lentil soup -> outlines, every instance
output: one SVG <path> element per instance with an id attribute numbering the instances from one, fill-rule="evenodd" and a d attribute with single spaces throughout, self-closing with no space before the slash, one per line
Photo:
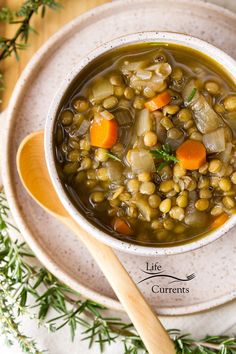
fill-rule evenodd
<path id="1" fill-rule="evenodd" d="M 234 83 L 214 61 L 194 50 L 180 46 L 148 43 L 124 46 L 106 53 L 89 64 L 72 83 L 59 108 L 54 130 L 54 141 L 55 157 L 59 176 L 70 199 L 91 223 L 115 237 L 130 242 L 147 245 L 172 246 L 200 237 L 224 224 L 235 211 L 236 183 L 236 89 Z"/>

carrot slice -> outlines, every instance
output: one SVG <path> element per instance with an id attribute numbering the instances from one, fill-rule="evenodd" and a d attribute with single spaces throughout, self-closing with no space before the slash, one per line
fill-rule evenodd
<path id="1" fill-rule="evenodd" d="M 164 92 L 158 95 L 151 100 L 145 103 L 145 107 L 150 111 L 152 112 L 161 108 L 167 105 L 171 100 L 171 96 L 169 92 L 168 91 L 164 91 Z"/>
<path id="2" fill-rule="evenodd" d="M 99 119 L 101 120 L 96 120 L 91 124 L 90 131 L 90 141 L 92 146 L 94 146 L 104 148 L 110 148 L 116 143 L 118 136 L 118 125 L 115 119 L 108 120 L 106 119 Z"/>
<path id="3" fill-rule="evenodd" d="M 216 217 L 213 221 L 211 225 L 211 229 L 214 229 L 219 227 L 225 223 L 228 219 L 229 218 L 227 214 L 224 211 L 223 213 Z"/>
<path id="4" fill-rule="evenodd" d="M 176 151 L 176 156 L 179 161 L 180 165 L 184 168 L 188 170 L 195 170 L 200 168 L 206 161 L 206 149 L 204 145 L 200 142 L 195 140 L 189 140 L 191 139 L 187 140 L 182 144 L 179 147 Z"/>
<path id="5" fill-rule="evenodd" d="M 113 229 L 117 232 L 126 235 L 133 235 L 133 231 L 132 229 L 124 219 L 119 218 L 115 218 L 114 220 L 113 218 L 112 225 Z"/>

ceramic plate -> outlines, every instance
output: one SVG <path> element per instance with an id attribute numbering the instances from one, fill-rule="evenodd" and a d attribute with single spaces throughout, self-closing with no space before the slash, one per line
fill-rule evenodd
<path id="1" fill-rule="evenodd" d="M 21 140 L 29 133 L 43 128 L 50 103 L 60 83 L 81 57 L 98 45 L 115 37 L 129 33 L 147 30 L 166 30 L 191 34 L 214 44 L 236 58 L 236 16 L 224 9 L 198 1 L 180 0 L 154 0 L 135 1 L 125 0 L 107 4 L 97 8 L 79 17 L 64 27 L 45 44 L 28 65 L 17 84 L 9 106 L 4 148 L 3 165 L 5 190 L 15 219 L 26 240 L 41 261 L 50 271 L 67 284 L 84 295 L 102 303 L 113 309 L 122 309 L 113 292 L 87 251 L 75 236 L 34 203 L 24 190 L 17 175 L 15 159 L 17 149 Z M 231 230 L 220 239 L 204 248 L 186 254 L 148 258 L 117 252 L 119 257 L 148 300 L 156 309 L 158 313 L 167 315 L 192 313 L 222 304 L 236 297 L 235 273 L 236 269 L 236 245 L 235 230 Z"/>

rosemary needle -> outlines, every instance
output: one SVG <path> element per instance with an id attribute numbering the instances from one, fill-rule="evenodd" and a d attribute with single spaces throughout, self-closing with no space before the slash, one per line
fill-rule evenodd
<path id="1" fill-rule="evenodd" d="M 158 172 L 159 171 L 172 162 L 176 163 L 178 160 L 172 152 L 170 145 L 166 144 L 164 145 L 162 145 L 162 147 L 158 149 L 152 150 L 150 150 L 150 152 L 154 158 L 161 161 L 157 167 Z"/>

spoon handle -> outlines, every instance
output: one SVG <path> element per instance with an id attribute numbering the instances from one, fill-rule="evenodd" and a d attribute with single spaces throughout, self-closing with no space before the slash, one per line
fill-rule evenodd
<path id="1" fill-rule="evenodd" d="M 80 239 L 85 244 L 107 279 L 130 318 L 150 354 L 175 354 L 174 346 L 169 336 L 156 315 L 146 301 L 138 288 L 131 278 L 126 270 L 121 263 L 118 258 L 110 247 L 96 240 L 80 228 L 74 220 L 68 217 L 62 220 Z"/>

